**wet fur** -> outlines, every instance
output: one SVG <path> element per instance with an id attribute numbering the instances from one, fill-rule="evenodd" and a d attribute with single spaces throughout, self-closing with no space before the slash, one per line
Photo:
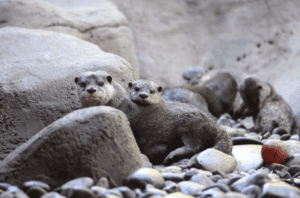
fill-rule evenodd
<path id="1" fill-rule="evenodd" d="M 246 76 L 242 81 L 239 88 L 239 91 L 243 101 L 242 103 L 235 113 L 234 118 L 235 119 L 239 118 L 243 119 L 248 116 L 253 118 L 254 126 L 254 131 L 263 133 L 270 132 L 282 134 L 286 133 L 289 134 L 293 133 L 292 129 L 294 125 L 294 116 L 291 108 L 280 95 L 276 92 L 274 88 L 270 83 L 262 81 L 258 77 L 254 76 Z"/>
<path id="2" fill-rule="evenodd" d="M 138 108 L 135 111 L 135 119 L 130 121 L 132 129 L 142 153 L 146 154 L 152 163 L 157 164 L 163 163 L 168 164 L 182 158 L 191 156 L 196 153 L 208 148 L 212 147 L 228 154 L 231 154 L 232 148 L 232 144 L 227 133 L 221 129 L 207 116 L 197 108 L 189 104 L 173 102 L 168 102 L 159 96 L 161 88 L 152 82 L 140 80 L 130 83 L 129 82 L 130 91 L 129 89 L 130 98 L 134 103 L 138 104 Z M 140 94 L 144 95 L 142 98 Z M 155 91 L 152 93 L 149 91 Z"/>

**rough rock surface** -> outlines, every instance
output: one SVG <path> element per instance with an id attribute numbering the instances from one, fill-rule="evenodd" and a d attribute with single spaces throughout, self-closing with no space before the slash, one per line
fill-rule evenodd
<path id="1" fill-rule="evenodd" d="M 27 29 L 11 27 L 0 28 L 0 67 L 1 69 L 0 80 L 0 159 L 2 159 L 11 151 L 46 126 L 70 112 L 81 107 L 76 91 L 75 77 L 86 71 L 104 70 L 110 73 L 122 86 L 127 87 L 129 81 L 135 80 L 132 67 L 127 61 L 120 57 L 113 54 L 103 52 L 98 46 L 69 35 L 48 31 Z"/>
<path id="2" fill-rule="evenodd" d="M 91 107 L 75 111 L 67 115 L 48 126 L 32 137 L 25 143 L 9 154 L 0 164 L 0 182 L 7 182 L 14 185 L 20 185 L 26 181 L 33 180 L 43 181 L 53 187 L 57 187 L 73 179 L 80 177 L 90 177 L 95 181 L 102 177 L 110 177 L 119 185 L 126 176 L 144 165 L 137 145 L 130 128 L 130 125 L 124 113 L 114 108 L 100 106 L 102 107 Z"/>
<path id="3" fill-rule="evenodd" d="M 82 39 L 93 43 L 99 46 L 103 51 L 116 54 L 122 57 L 126 60 L 133 66 L 135 78 L 139 78 L 139 68 L 132 33 L 128 26 L 128 22 L 123 13 L 118 10 L 114 3 L 113 3 L 108 0 L 95 1 L 87 3 L 83 1 L 76 1 L 75 4 L 71 4 L 71 1 L 51 0 L 46 0 L 42 1 L 38 0 L 28 0 L 24 1 L 20 0 L 6 0 L 0 2 L 0 27 L 11 26 L 24 28 L 41 29 L 64 33 L 75 36 Z"/>

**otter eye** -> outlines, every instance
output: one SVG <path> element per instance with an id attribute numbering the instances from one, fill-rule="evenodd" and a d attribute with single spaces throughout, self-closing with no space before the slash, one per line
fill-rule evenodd
<path id="1" fill-rule="evenodd" d="M 85 84 L 87 83 L 84 82 L 80 83 L 81 88 L 82 87 L 85 87 L 87 85 Z"/>
<path id="2" fill-rule="evenodd" d="M 139 91 L 140 89 L 137 87 L 134 88 L 135 91 Z"/>
<path id="3" fill-rule="evenodd" d="M 154 94 L 154 91 L 152 90 L 149 92 L 152 94 Z"/>
<path id="4" fill-rule="evenodd" d="M 104 83 L 103 82 L 99 82 L 98 85 L 100 86 L 104 86 Z"/>

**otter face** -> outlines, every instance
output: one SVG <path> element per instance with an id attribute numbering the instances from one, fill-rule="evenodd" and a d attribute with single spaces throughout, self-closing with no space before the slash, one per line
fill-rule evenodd
<path id="1" fill-rule="evenodd" d="M 261 96 L 260 98 L 262 87 L 262 86 L 259 79 L 254 77 L 247 77 L 245 78 L 244 78 L 239 87 L 239 92 L 246 106 L 250 109 L 258 109 L 260 105 L 261 101 Z"/>
<path id="2" fill-rule="evenodd" d="M 142 80 L 137 80 L 139 81 L 131 82 L 129 84 L 130 91 L 129 89 L 130 98 L 134 103 L 145 106 L 153 104 L 156 104 L 160 102 L 161 98 L 160 94 L 162 90 L 162 87 L 157 85 L 153 82 Z"/>
<path id="3" fill-rule="evenodd" d="M 209 79 L 210 79 L 210 77 L 204 69 L 200 67 L 190 67 L 192 68 L 188 68 L 183 74 L 182 77 L 186 80 L 188 84 L 195 85 L 200 84 L 205 81 Z"/>
<path id="4" fill-rule="evenodd" d="M 77 93 L 83 107 L 97 106 L 101 105 L 105 105 L 112 99 L 114 91 L 114 88 L 112 82 L 112 77 L 107 73 L 103 71 L 97 71 L 95 72 L 86 72 L 75 78 L 75 82 L 77 85 Z"/>

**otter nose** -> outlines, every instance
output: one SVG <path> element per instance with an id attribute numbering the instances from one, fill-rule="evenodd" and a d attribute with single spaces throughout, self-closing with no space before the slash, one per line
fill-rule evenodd
<path id="1" fill-rule="evenodd" d="M 143 93 L 139 94 L 139 96 L 143 99 L 147 98 L 149 96 L 147 94 Z"/>
<path id="2" fill-rule="evenodd" d="M 87 90 L 88 93 L 92 94 L 97 91 L 95 90 L 97 89 L 92 88 L 91 88 Z"/>

